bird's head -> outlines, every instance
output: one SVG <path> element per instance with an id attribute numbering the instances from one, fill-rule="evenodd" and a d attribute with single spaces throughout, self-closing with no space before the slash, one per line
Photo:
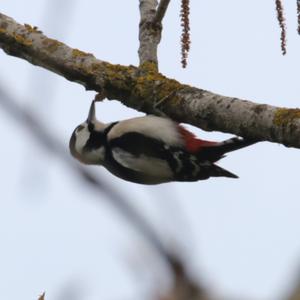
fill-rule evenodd
<path id="1" fill-rule="evenodd" d="M 100 122 L 96 119 L 95 105 L 95 101 L 93 101 L 90 108 L 87 120 L 76 127 L 72 134 L 69 144 L 70 151 L 73 157 L 77 159 L 81 162 L 87 164 L 102 164 L 104 159 L 105 151 L 105 140 L 104 129 L 108 126 Z"/>

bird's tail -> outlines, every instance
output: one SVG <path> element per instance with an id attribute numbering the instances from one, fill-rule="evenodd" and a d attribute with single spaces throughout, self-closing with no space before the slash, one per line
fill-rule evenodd
<path id="1" fill-rule="evenodd" d="M 219 143 L 216 143 L 215 145 L 203 147 L 198 153 L 200 158 L 204 160 L 208 160 L 212 162 L 214 162 L 218 160 L 223 157 L 225 153 L 237 150 L 251 145 L 256 143 L 257 141 L 249 139 L 240 138 L 238 137 L 233 137 L 235 138 L 231 138 Z M 233 177 L 231 176 L 226 176 L 229 177 Z"/>
<path id="2" fill-rule="evenodd" d="M 217 148 L 224 153 L 230 152 L 233 151 L 249 146 L 258 142 L 258 141 L 253 140 L 251 139 L 247 139 L 236 137 L 225 140 L 219 144 L 216 148 Z"/>
<path id="3" fill-rule="evenodd" d="M 216 165 L 213 165 L 210 169 L 210 176 L 213 177 L 225 177 L 234 178 L 238 178 L 238 176 Z"/>

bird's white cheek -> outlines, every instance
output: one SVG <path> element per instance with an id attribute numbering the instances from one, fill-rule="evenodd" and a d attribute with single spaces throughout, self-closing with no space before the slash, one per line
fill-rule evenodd
<path id="1" fill-rule="evenodd" d="M 88 140 L 90 136 L 90 132 L 88 130 L 84 129 L 80 132 L 80 133 L 76 135 L 76 138 L 75 149 L 78 153 L 82 153 L 83 148 Z"/>

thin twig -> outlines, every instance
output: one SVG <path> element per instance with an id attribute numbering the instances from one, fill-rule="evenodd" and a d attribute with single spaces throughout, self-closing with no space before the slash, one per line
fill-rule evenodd
<path id="1" fill-rule="evenodd" d="M 56 156 L 64 162 L 66 166 L 79 176 L 84 183 L 94 188 L 96 192 L 106 195 L 106 199 L 111 206 L 131 224 L 133 228 L 139 232 L 150 244 L 157 251 L 159 255 L 169 263 L 169 255 L 161 241 L 149 223 L 140 214 L 135 208 L 131 206 L 124 196 L 117 192 L 117 190 L 104 181 L 87 170 L 73 160 L 68 153 L 65 148 L 45 127 L 32 113 L 31 111 L 22 107 L 7 93 L 0 87 L 0 105 L 9 115 L 32 135 L 46 151 Z"/>
<path id="2" fill-rule="evenodd" d="M 284 12 L 283 5 L 281 0 L 275 0 L 277 15 L 277 17 L 281 31 L 281 46 L 282 54 L 285 55 L 286 53 L 286 25 L 284 16 Z"/>
<path id="3" fill-rule="evenodd" d="M 298 26 L 297 30 L 299 35 L 300 35 L 300 0 L 297 0 L 297 12 Z"/>
<path id="4" fill-rule="evenodd" d="M 167 9 L 170 2 L 170 0 L 161 0 L 158 7 L 155 15 L 153 19 L 153 23 L 160 24 L 165 15 Z"/>
<path id="5" fill-rule="evenodd" d="M 190 13 L 189 0 L 181 0 L 181 13 L 180 11 L 181 21 L 182 30 L 181 41 L 181 59 L 182 67 L 186 69 L 187 63 L 187 59 L 190 48 L 190 42 L 191 44 L 190 37 L 190 25 L 189 15 Z"/>
<path id="6" fill-rule="evenodd" d="M 212 300 L 212 299 L 206 290 L 204 286 L 190 277 L 185 266 L 182 263 L 175 255 L 170 261 L 172 268 L 173 282 L 172 287 L 168 290 L 166 294 L 159 298 L 159 300 Z"/>
<path id="7" fill-rule="evenodd" d="M 45 300 L 45 292 L 37 299 L 40 300 Z"/>

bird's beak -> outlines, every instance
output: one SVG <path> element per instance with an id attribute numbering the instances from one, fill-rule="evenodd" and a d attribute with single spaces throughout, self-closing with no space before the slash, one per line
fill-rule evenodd
<path id="1" fill-rule="evenodd" d="M 95 101 L 92 101 L 89 112 L 87 120 L 88 123 L 94 123 L 92 122 L 96 120 L 95 109 Z"/>

